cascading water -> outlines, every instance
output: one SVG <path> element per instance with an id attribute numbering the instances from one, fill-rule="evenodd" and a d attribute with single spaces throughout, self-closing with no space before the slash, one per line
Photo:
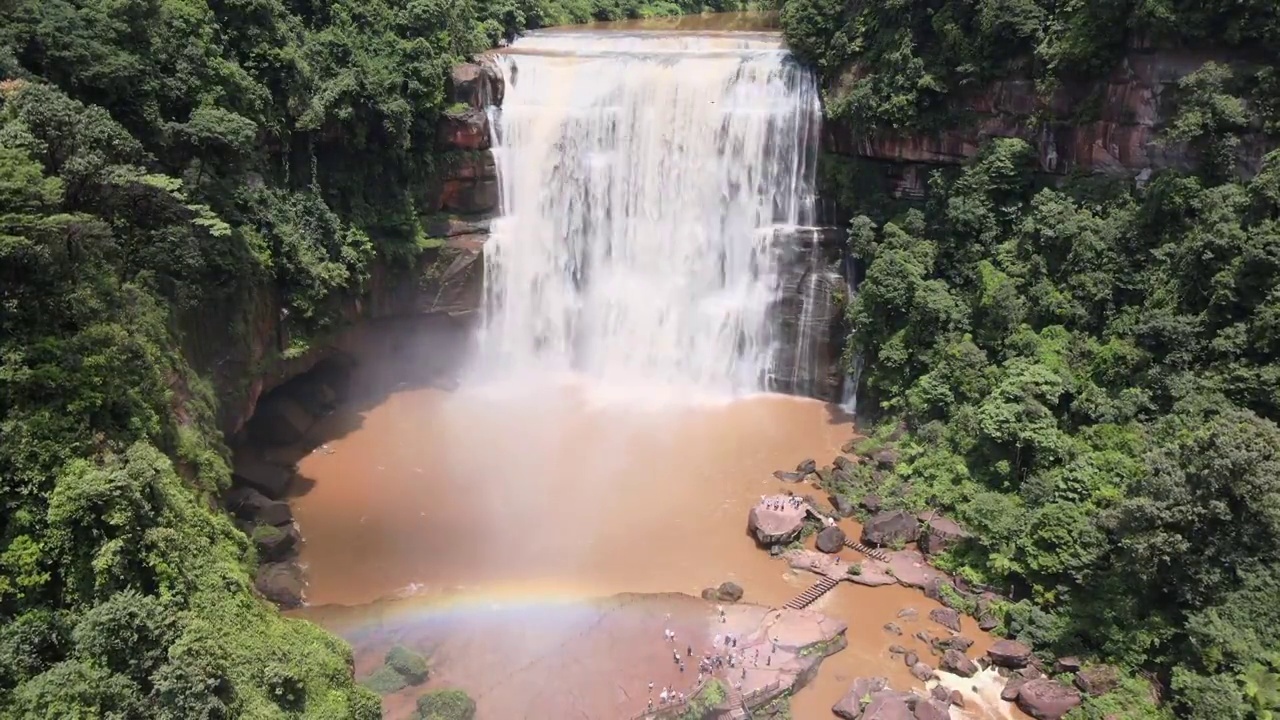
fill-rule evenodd
<path id="1" fill-rule="evenodd" d="M 486 319 L 482 340 L 485 359 L 504 370 L 573 371 L 614 384 L 648 386 L 657 384 L 733 393 L 769 389 L 772 376 L 786 377 L 791 368 L 775 368 L 779 338 L 775 308 L 781 289 L 779 262 L 786 239 L 814 221 L 813 179 L 820 115 L 818 95 L 811 75 L 795 64 L 774 34 L 684 35 L 673 33 L 598 34 L 564 31 L 537 33 L 518 40 L 497 61 L 508 87 L 504 103 L 491 117 L 503 208 L 485 252 Z"/>

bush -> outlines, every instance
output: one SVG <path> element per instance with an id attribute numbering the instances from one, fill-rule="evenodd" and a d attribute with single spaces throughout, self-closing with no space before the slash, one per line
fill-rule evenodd
<path id="1" fill-rule="evenodd" d="M 415 685 L 420 684 L 427 679 L 429 672 L 427 661 L 423 656 L 401 645 L 396 645 L 389 650 L 385 657 L 386 666 L 392 669 L 400 675 L 410 684 Z"/>
<path id="2" fill-rule="evenodd" d="M 418 716 L 421 720 L 471 720 L 475 717 L 476 707 L 475 702 L 464 691 L 453 689 L 445 689 L 426 693 L 417 700 Z"/>
<path id="3" fill-rule="evenodd" d="M 408 681 L 399 673 L 388 665 L 382 665 L 360 683 L 380 695 L 387 695 L 403 689 L 409 685 Z"/>

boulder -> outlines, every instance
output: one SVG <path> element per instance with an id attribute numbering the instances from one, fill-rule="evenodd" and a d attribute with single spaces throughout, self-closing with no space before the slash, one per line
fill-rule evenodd
<path id="1" fill-rule="evenodd" d="M 880 466 L 887 469 L 895 467 L 899 459 L 899 454 L 896 449 L 886 448 L 872 454 L 872 459 Z"/>
<path id="2" fill-rule="evenodd" d="M 1007 702 L 1015 702 L 1018 697 L 1020 689 L 1028 680 L 1018 677 L 1013 677 L 1008 680 L 1001 692 L 1001 699 Z"/>
<path id="3" fill-rule="evenodd" d="M 909 651 L 904 654 L 903 660 L 905 665 L 909 668 L 917 664 L 919 660 L 918 656 L 915 652 Z"/>
<path id="4" fill-rule="evenodd" d="M 1082 664 L 1079 658 L 1072 656 L 1058 658 L 1054 664 L 1054 671 L 1059 674 L 1072 673 L 1078 672 L 1082 668 Z"/>
<path id="5" fill-rule="evenodd" d="M 963 709 L 965 706 L 963 695 L 957 690 L 952 690 L 949 695 L 948 700 L 947 700 L 949 704 Z"/>
<path id="6" fill-rule="evenodd" d="M 1027 681 L 1018 689 L 1017 704 L 1020 709 L 1037 720 L 1059 720 L 1071 710 L 1081 705 L 1082 701 L 1080 693 L 1075 689 L 1048 678 Z"/>
<path id="7" fill-rule="evenodd" d="M 803 527 L 804 511 L 792 510 L 788 505 L 779 510 L 773 509 L 762 503 L 752 508 L 749 517 L 749 528 L 759 542 L 765 545 L 774 545 L 788 543 L 798 538 Z"/>
<path id="8" fill-rule="evenodd" d="M 897 655 L 903 655 L 907 653 L 907 649 L 901 645 L 895 644 L 888 647 L 888 649 L 890 654 Z"/>
<path id="9" fill-rule="evenodd" d="M 920 547 L 927 555 L 935 555 L 943 552 L 970 537 L 970 534 L 953 521 L 944 517 L 936 516 L 927 521 L 921 534 Z"/>
<path id="10" fill-rule="evenodd" d="M 265 562 L 277 562 L 285 559 L 294 553 L 301 539 L 300 535 L 295 527 L 291 525 L 280 527 L 273 525 L 257 525 L 250 534 L 258 552 L 259 560 Z"/>
<path id="11" fill-rule="evenodd" d="M 285 495 L 294 474 L 292 469 L 248 456 L 237 455 L 233 462 L 233 480 L 241 486 L 251 488 L 272 499 L 280 499 Z"/>
<path id="12" fill-rule="evenodd" d="M 848 441 L 841 446 L 841 453 L 852 454 L 857 453 L 857 449 L 866 438 L 859 436 Z"/>
<path id="13" fill-rule="evenodd" d="M 858 464 L 859 462 L 842 455 L 833 459 L 833 466 L 837 469 L 843 471 L 846 473 L 852 473 Z"/>
<path id="14" fill-rule="evenodd" d="M 908 543 L 916 541 L 919 531 L 918 520 L 911 514 L 904 511 L 879 512 L 869 519 L 864 525 L 861 538 L 864 543 L 874 546 L 882 546 Z"/>
<path id="15" fill-rule="evenodd" d="M 874 678 L 859 678 L 854 681 L 844 696 L 832 708 L 832 712 L 836 715 L 847 720 L 859 720 L 862 716 L 864 702 L 869 703 L 872 695 L 888 688 L 888 679 L 879 677 Z"/>
<path id="16" fill-rule="evenodd" d="M 796 465 L 796 472 L 806 475 L 816 472 L 817 468 L 815 459 L 806 459 Z"/>
<path id="17" fill-rule="evenodd" d="M 985 632 L 990 632 L 999 626 L 999 621 L 993 616 L 988 615 L 980 618 L 978 624 L 979 629 Z"/>
<path id="18" fill-rule="evenodd" d="M 944 703 L 933 700 L 926 700 L 922 699 L 916 703 L 913 711 L 915 720 L 950 720 L 950 714 L 949 707 Z"/>
<path id="19" fill-rule="evenodd" d="M 261 399 L 247 425 L 248 436 L 255 442 L 269 446 L 281 446 L 290 445 L 300 442 L 315 422 L 315 418 L 305 410 L 301 404 L 282 393 L 270 393 Z"/>
<path id="20" fill-rule="evenodd" d="M 304 583 L 301 570 L 297 565 L 287 562 L 277 562 L 260 566 L 255 576 L 254 586 L 265 598 L 285 609 L 299 608 L 303 603 Z"/>
<path id="21" fill-rule="evenodd" d="M 278 526 L 292 524 L 293 518 L 290 506 L 285 502 L 270 499 L 252 487 L 234 487 L 227 493 L 226 500 L 227 509 L 238 518 L 257 524 Z"/>
<path id="22" fill-rule="evenodd" d="M 941 702 L 948 702 L 949 698 L 949 693 L 947 689 L 940 684 L 933 686 L 930 692 L 932 698 Z"/>
<path id="23" fill-rule="evenodd" d="M 783 482 L 794 483 L 802 482 L 806 476 L 805 474 L 797 472 L 789 472 L 779 470 L 772 473 L 773 477 Z"/>
<path id="24" fill-rule="evenodd" d="M 961 652 L 953 649 L 950 649 L 945 651 L 940 664 L 940 669 L 964 677 L 971 677 L 979 672 L 978 666 L 969 658 Z"/>
<path id="25" fill-rule="evenodd" d="M 1030 665 L 1026 667 L 1012 671 L 1012 674 L 1027 680 L 1037 679 L 1045 676 L 1040 670 L 1033 666 Z M 1007 668 L 999 668 L 999 669 L 1007 672 Z M 1032 661 L 1034 661 L 1036 657 L 1032 656 Z"/>
<path id="26" fill-rule="evenodd" d="M 965 652 L 973 646 L 974 642 L 973 640 L 962 635 L 955 635 L 950 637 L 939 639 L 935 642 L 935 646 L 944 650 L 951 649 L 957 650 L 961 652 Z"/>
<path id="27" fill-rule="evenodd" d="M 922 682 L 927 682 L 934 677 L 934 672 L 932 667 L 922 662 L 916 662 L 910 669 L 911 674 Z"/>
<path id="28" fill-rule="evenodd" d="M 897 617 L 910 621 L 915 621 L 918 617 L 918 610 L 911 607 L 901 609 L 897 614 Z"/>
<path id="29" fill-rule="evenodd" d="M 718 601 L 718 593 L 717 588 L 708 587 L 703 589 L 700 594 L 701 598 L 704 600 L 713 602 Z"/>
<path id="30" fill-rule="evenodd" d="M 845 532 L 840 528 L 836 526 L 829 526 L 822 529 L 818 534 L 816 540 L 816 546 L 818 550 L 830 554 L 834 554 L 843 549 L 846 538 Z"/>
<path id="31" fill-rule="evenodd" d="M 890 634 L 897 636 L 901 636 L 903 634 L 903 630 L 896 623 L 891 622 L 884 624 L 883 629 Z"/>
<path id="32" fill-rule="evenodd" d="M 837 515 L 843 518 L 851 517 L 855 513 L 856 509 L 854 505 L 845 497 L 838 495 L 832 495 L 828 498 Z"/>
<path id="33" fill-rule="evenodd" d="M 870 701 L 863 710 L 862 720 L 913 720 L 913 715 L 904 694 L 885 690 L 872 694 Z"/>
<path id="34" fill-rule="evenodd" d="M 961 630 L 961 624 L 959 612 L 951 608 L 935 608 L 929 612 L 929 618 L 933 621 L 951 630 L 958 632 Z"/>
<path id="35" fill-rule="evenodd" d="M 860 499 L 859 504 L 864 510 L 870 513 L 879 513 L 882 507 L 882 501 L 879 495 L 873 494 L 867 494 Z"/>
<path id="36" fill-rule="evenodd" d="M 438 122 L 437 129 L 437 142 L 443 149 L 462 150 L 488 150 L 491 144 L 488 117 L 484 110 L 473 107 L 456 107 L 445 111 Z"/>
<path id="37" fill-rule="evenodd" d="M 724 602 L 733 603 L 739 602 L 744 595 L 744 589 L 739 585 L 730 581 L 726 581 L 716 588 L 716 595 L 717 599 Z"/>
<path id="38" fill-rule="evenodd" d="M 1121 678 L 1118 668 L 1107 665 L 1092 665 L 1077 672 L 1074 678 L 1074 685 L 1087 695 L 1094 696 L 1102 695 L 1114 689 L 1119 685 Z"/>
<path id="39" fill-rule="evenodd" d="M 1031 657 L 1031 649 L 1022 643 L 1012 640 L 1003 639 L 996 642 L 989 648 L 987 654 L 994 665 L 1016 669 L 1026 667 Z"/>

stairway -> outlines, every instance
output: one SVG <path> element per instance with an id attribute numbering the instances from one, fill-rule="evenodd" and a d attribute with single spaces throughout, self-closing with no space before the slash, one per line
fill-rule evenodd
<path id="1" fill-rule="evenodd" d="M 740 691 L 732 686 L 728 686 L 726 701 L 730 709 L 729 716 L 730 720 L 746 720 L 748 715 L 745 709 L 745 704 L 744 699 Z"/>
<path id="2" fill-rule="evenodd" d="M 873 549 L 857 541 L 846 539 L 844 545 L 878 561 L 885 562 L 889 561 L 887 554 L 878 549 Z"/>
<path id="3" fill-rule="evenodd" d="M 785 608 L 794 609 L 802 609 L 807 607 L 836 586 L 841 581 L 828 577 L 824 577 L 784 605 Z"/>

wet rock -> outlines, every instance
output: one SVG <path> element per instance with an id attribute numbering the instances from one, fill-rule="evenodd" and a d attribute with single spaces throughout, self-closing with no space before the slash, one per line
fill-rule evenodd
<path id="1" fill-rule="evenodd" d="M 1007 702 L 1015 702 L 1018 698 L 1019 692 L 1021 687 L 1029 681 L 1024 678 L 1014 677 L 1008 680 L 1001 692 L 1001 699 Z"/>
<path id="2" fill-rule="evenodd" d="M 933 645 L 934 639 L 930 633 L 924 630 L 915 632 L 914 637 L 927 645 Z"/>
<path id="3" fill-rule="evenodd" d="M 971 677 L 979 672 L 978 666 L 969 658 L 960 651 L 951 649 L 945 651 L 940 664 L 940 668 L 945 671 L 964 677 Z"/>
<path id="4" fill-rule="evenodd" d="M 806 475 L 816 472 L 817 468 L 816 461 L 812 459 L 805 459 L 796 466 L 796 472 Z"/>
<path id="5" fill-rule="evenodd" d="M 252 488 L 269 498 L 278 500 L 285 495 L 294 474 L 292 469 L 247 456 L 237 455 L 233 463 L 233 480 L 241 486 Z"/>
<path id="6" fill-rule="evenodd" d="M 831 495 L 828 499 L 837 515 L 843 518 L 852 517 L 856 510 L 855 506 L 845 497 L 838 495 Z"/>
<path id="7" fill-rule="evenodd" d="M 251 531 L 251 537 L 257 549 L 259 560 L 266 562 L 277 562 L 285 559 L 295 552 L 301 538 L 296 528 L 291 525 L 280 527 L 273 525 L 259 525 Z"/>
<path id="8" fill-rule="evenodd" d="M 467 179 L 452 179 L 444 181 L 439 201 L 440 210 L 463 213 L 489 213 L 498 210 L 500 199 L 500 191 L 498 181 L 494 179 L 471 180 Z"/>
<path id="9" fill-rule="evenodd" d="M 920 547 L 926 555 L 936 555 L 951 548 L 970 537 L 970 534 L 953 521 L 945 517 L 937 516 L 931 518 L 925 525 L 921 534 Z"/>
<path id="10" fill-rule="evenodd" d="M 891 623 L 886 623 L 883 627 L 884 630 L 889 633 L 896 636 L 900 636 L 903 634 L 903 630 L 896 623 L 890 622 Z"/>
<path id="11" fill-rule="evenodd" d="M 918 520 L 911 514 L 904 511 L 881 512 L 870 518 L 863 527 L 861 539 L 864 543 L 874 546 L 879 546 L 903 544 L 917 540 L 919 530 Z"/>
<path id="12" fill-rule="evenodd" d="M 781 545 L 774 545 L 769 548 L 769 553 L 771 557 L 778 557 L 783 555 L 787 550 Z"/>
<path id="13" fill-rule="evenodd" d="M 1004 639 L 996 642 L 990 647 L 987 654 L 993 664 L 998 666 L 1016 669 L 1026 667 L 1031 657 L 1031 649 L 1018 641 Z"/>
<path id="14" fill-rule="evenodd" d="M 882 500 L 879 495 L 873 494 L 867 494 L 861 498 L 859 502 L 860 506 L 869 513 L 878 513 L 882 507 Z"/>
<path id="15" fill-rule="evenodd" d="M 957 650 L 961 652 L 965 652 L 973 646 L 974 642 L 973 640 L 962 635 L 956 635 L 948 638 L 938 639 L 935 643 L 936 646 L 944 650 L 951 649 Z"/>
<path id="16" fill-rule="evenodd" d="M 270 499 L 252 487 L 235 487 L 228 492 L 226 498 L 227 509 L 238 518 L 257 524 L 276 526 L 291 524 L 293 520 L 291 509 L 288 503 Z"/>
<path id="17" fill-rule="evenodd" d="M 903 655 L 908 652 L 906 648 L 901 645 L 893 644 L 888 649 L 890 654 L 897 655 Z"/>
<path id="18" fill-rule="evenodd" d="M 1082 701 L 1080 693 L 1076 690 L 1051 679 L 1045 678 L 1027 681 L 1019 688 L 1016 702 L 1021 710 L 1037 720 L 1059 720 L 1071 710 L 1080 705 Z"/>
<path id="19" fill-rule="evenodd" d="M 985 632 L 990 632 L 999 626 L 999 621 L 995 618 L 988 615 L 979 619 L 978 624 L 979 629 Z"/>
<path id="20" fill-rule="evenodd" d="M 957 690 L 952 690 L 949 695 L 948 700 L 949 704 L 963 709 L 965 706 L 963 695 Z"/>
<path id="21" fill-rule="evenodd" d="M 896 466 L 899 459 L 899 454 L 895 449 L 889 448 L 885 448 L 874 453 L 871 457 L 877 464 L 883 468 L 890 469 Z"/>
<path id="22" fill-rule="evenodd" d="M 473 107 L 451 108 L 442 115 L 437 126 L 437 141 L 441 148 L 459 150 L 488 150 L 491 144 L 488 117 L 483 110 Z"/>
<path id="23" fill-rule="evenodd" d="M 887 688 L 888 682 L 886 678 L 874 677 L 876 678 L 859 678 L 854 681 L 844 696 L 832 708 L 832 712 L 839 717 L 849 720 L 861 720 L 864 704 L 869 704 L 872 695 Z"/>
<path id="24" fill-rule="evenodd" d="M 949 709 L 946 705 L 934 700 L 922 700 L 916 703 L 913 711 L 915 720 L 950 720 L 950 713 Z"/>
<path id="25" fill-rule="evenodd" d="M 716 593 L 717 599 L 724 602 L 733 603 L 739 602 L 744 597 L 744 589 L 739 585 L 731 581 L 727 581 L 718 586 Z"/>
<path id="26" fill-rule="evenodd" d="M 779 470 L 772 473 L 773 477 L 781 481 L 791 483 L 797 483 L 803 481 L 805 477 L 805 474 L 797 472 L 789 472 Z"/>
<path id="27" fill-rule="evenodd" d="M 841 528 L 834 526 L 829 526 L 822 529 L 818 534 L 816 540 L 816 546 L 818 550 L 830 554 L 834 554 L 843 549 L 846 536 L 844 532 Z"/>
<path id="28" fill-rule="evenodd" d="M 1060 657 L 1054 662 L 1054 671 L 1059 674 L 1071 673 L 1078 672 L 1083 667 L 1080 659 L 1074 656 Z"/>
<path id="29" fill-rule="evenodd" d="M 749 528 L 759 542 L 765 545 L 772 545 L 788 543 L 798 538 L 801 532 L 805 515 L 804 509 L 793 508 L 784 498 L 775 497 L 763 500 L 749 511 Z"/>
<path id="30" fill-rule="evenodd" d="M 845 442 L 841 447 L 841 453 L 851 454 L 856 453 L 859 445 L 866 439 L 860 436 Z"/>
<path id="31" fill-rule="evenodd" d="M 1075 686 L 1085 693 L 1091 696 L 1098 696 L 1106 693 L 1116 688 L 1120 682 L 1120 674 L 1117 668 L 1107 665 L 1094 665 L 1083 669 L 1077 672 L 1074 679 Z"/>
<path id="32" fill-rule="evenodd" d="M 932 698 L 942 702 L 947 702 L 949 698 L 949 692 L 943 685 L 935 685 L 930 692 Z"/>
<path id="33" fill-rule="evenodd" d="M 255 576 L 254 583 L 256 589 L 267 599 L 285 609 L 299 608 L 303 603 L 304 583 L 301 570 L 296 564 L 285 562 L 278 562 L 260 566 Z"/>
<path id="34" fill-rule="evenodd" d="M 923 682 L 926 682 L 933 678 L 934 672 L 932 667 L 922 662 L 916 662 L 910 669 L 911 674 L 919 680 Z"/>
<path id="35" fill-rule="evenodd" d="M 897 617 L 910 621 L 914 621 L 918 619 L 918 610 L 914 608 L 909 607 L 901 609 L 897 614 Z"/>
<path id="36" fill-rule="evenodd" d="M 451 71 L 448 87 L 450 99 L 454 102 L 463 103 L 475 108 L 483 108 L 490 105 L 501 105 L 505 89 L 501 76 L 494 68 L 471 63 L 454 66 Z"/>
<path id="37" fill-rule="evenodd" d="M 709 587 L 703 589 L 700 594 L 702 599 L 708 601 L 718 601 L 717 589 Z"/>
<path id="38" fill-rule="evenodd" d="M 959 613 L 955 610 L 951 608 L 935 608 L 929 612 L 929 618 L 933 621 L 951 630 L 958 632 L 961 630 L 961 623 Z"/>
<path id="39" fill-rule="evenodd" d="M 269 446 L 282 446 L 295 444 L 301 441 L 314 423 L 315 419 L 300 403 L 282 393 L 270 393 L 261 399 L 247 425 L 247 432 L 254 442 Z"/>
<path id="40" fill-rule="evenodd" d="M 910 668 L 917 664 L 919 661 L 918 655 L 914 652 L 909 651 L 905 653 L 903 659 L 905 665 Z"/>

